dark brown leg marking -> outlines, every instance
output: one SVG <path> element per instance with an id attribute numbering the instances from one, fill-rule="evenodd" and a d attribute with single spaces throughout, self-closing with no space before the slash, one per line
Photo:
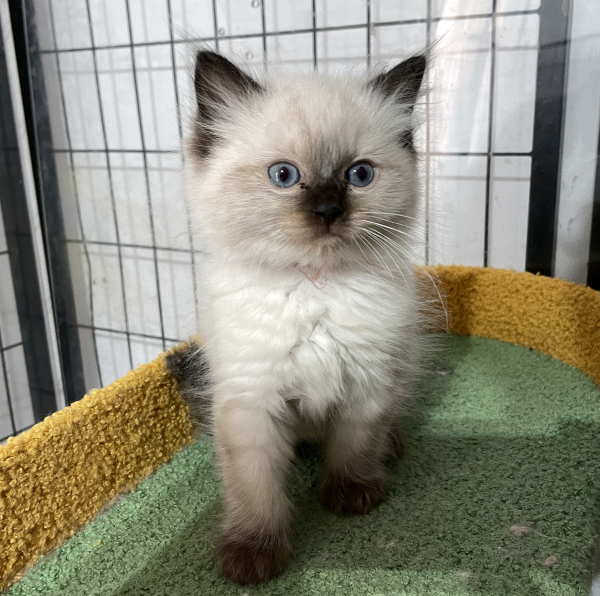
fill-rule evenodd
<path id="1" fill-rule="evenodd" d="M 322 498 L 324 506 L 336 514 L 365 514 L 381 501 L 385 492 L 385 480 L 383 475 L 363 479 L 346 475 L 341 475 L 329 472 L 324 479 L 322 490 Z"/>
<path id="2" fill-rule="evenodd" d="M 236 536 L 233 532 L 221 537 L 215 548 L 214 560 L 223 575 L 241 585 L 264 583 L 278 575 L 285 569 L 291 550 L 291 544 L 287 537 L 273 535 L 245 537 Z"/>

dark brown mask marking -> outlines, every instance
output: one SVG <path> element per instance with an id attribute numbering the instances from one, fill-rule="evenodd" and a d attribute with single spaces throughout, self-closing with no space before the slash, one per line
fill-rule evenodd
<path id="1" fill-rule="evenodd" d="M 347 194 L 348 192 L 348 184 L 345 180 L 332 177 L 330 178 L 318 181 L 313 185 L 306 185 L 302 188 L 306 191 L 303 197 L 303 201 L 307 208 L 315 223 L 324 222 L 328 230 L 334 222 L 345 214 L 348 208 Z"/>

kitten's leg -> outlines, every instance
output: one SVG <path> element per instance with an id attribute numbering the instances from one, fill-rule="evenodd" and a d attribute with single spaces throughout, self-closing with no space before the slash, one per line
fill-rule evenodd
<path id="1" fill-rule="evenodd" d="M 354 416 L 349 412 L 340 414 L 333 420 L 326 446 L 324 475 L 322 489 L 323 504 L 334 513 L 366 513 L 383 498 L 385 489 L 385 473 L 384 460 L 390 454 L 389 434 L 391 427 L 391 416 L 382 416 L 372 419 Z"/>
<path id="2" fill-rule="evenodd" d="M 265 582 L 280 573 L 285 567 L 291 550 L 290 533 L 290 503 L 285 493 L 286 474 L 294 453 L 290 428 L 276 420 L 262 406 L 229 400 L 223 406 L 214 408 L 214 433 L 223 476 L 226 496 L 226 517 L 224 534 L 217 544 L 214 557 L 216 563 L 224 575 L 240 584 Z"/>

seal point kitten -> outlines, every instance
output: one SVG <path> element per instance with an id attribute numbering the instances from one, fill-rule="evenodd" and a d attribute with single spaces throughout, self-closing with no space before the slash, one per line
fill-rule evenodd
<path id="1" fill-rule="evenodd" d="M 393 426 L 421 367 L 423 312 L 411 255 L 415 239 L 414 226 L 418 212 L 416 156 L 413 144 L 412 112 L 426 68 L 426 56 L 416 55 L 370 79 L 271 71 L 256 79 L 213 51 L 198 51 L 195 68 L 196 115 L 187 150 L 187 188 L 202 244 L 202 347 L 193 343 L 167 360 L 187 399 L 205 409 L 203 416 L 214 436 L 225 492 L 225 525 L 213 558 L 223 574 L 240 584 L 265 582 L 285 569 L 291 550 L 291 504 L 284 489 L 297 444 L 304 439 L 320 442 L 324 447 L 323 505 L 337 514 L 366 513 L 385 496 L 385 458 L 402 448 Z"/>

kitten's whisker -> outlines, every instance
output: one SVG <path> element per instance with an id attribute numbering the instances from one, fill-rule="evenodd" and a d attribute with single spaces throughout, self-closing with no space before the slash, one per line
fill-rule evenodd
<path id="1" fill-rule="evenodd" d="M 380 253 L 367 238 L 363 236 L 361 239 L 366 243 L 367 243 L 374 257 L 384 266 L 383 269 L 387 270 L 390 275 L 390 279 L 394 279 L 393 273 L 385 261 L 382 257 Z M 371 268 L 365 266 L 367 271 L 372 272 L 372 266 L 379 268 L 379 266 L 374 264 L 366 257 L 366 262 Z M 362 229 L 363 234 L 368 234 L 369 231 L 366 229 Z"/>
<path id="2" fill-rule="evenodd" d="M 396 229 L 396 227 L 390 226 L 386 226 L 382 224 L 367 219 L 363 220 L 358 220 L 358 223 L 367 224 L 370 226 L 385 227 L 392 231 L 396 234 L 400 234 L 408 238 L 412 241 L 417 242 L 419 241 L 419 237 L 415 233 L 411 233 L 400 229 Z M 414 230 L 413 226 L 406 226 L 406 230 Z M 392 222 L 388 222 L 395 226 L 399 225 Z"/>
<path id="3" fill-rule="evenodd" d="M 415 225 L 411 223 L 407 224 L 406 223 L 398 222 L 388 218 L 378 218 L 380 221 L 397 227 L 409 231 L 415 231 Z M 372 221 L 372 220 L 367 218 L 356 220 L 356 221 L 364 223 L 367 222 L 371 224 L 376 223 Z"/>
<path id="4" fill-rule="evenodd" d="M 367 231 L 368 235 L 383 248 L 390 257 L 396 268 L 398 272 L 402 277 L 412 297 L 412 289 L 405 276 L 402 271 L 402 267 L 399 266 L 396 261 L 383 242 L 376 235 L 372 234 L 372 231 Z"/>
<path id="5" fill-rule="evenodd" d="M 388 245 L 392 247 L 396 253 L 400 254 L 408 260 L 409 262 L 413 260 L 413 257 L 397 242 L 393 240 L 378 230 L 366 228 L 362 228 L 364 231 L 368 231 L 373 237 L 373 235 L 385 241 Z"/>
<path id="6" fill-rule="evenodd" d="M 355 220 L 363 223 L 367 222 L 371 224 L 384 222 L 391 225 L 402 229 L 412 231 L 410 230 L 415 230 L 415 226 L 412 224 L 406 224 L 389 219 L 383 218 L 379 218 L 380 222 L 373 222 L 373 220 L 368 218 L 362 218 L 364 219 Z"/>
<path id="7" fill-rule="evenodd" d="M 382 233 L 376 230 L 369 230 L 374 234 L 378 236 L 387 243 L 396 251 L 400 253 L 410 261 L 413 260 L 410 254 L 397 242 L 386 236 Z"/>
<path id="8" fill-rule="evenodd" d="M 376 211 L 372 212 L 365 211 L 361 211 L 361 213 L 372 215 L 384 215 L 404 218 L 409 219 L 420 222 L 422 220 L 413 216 L 409 216 L 404 214 L 399 213 L 385 212 Z"/>
<path id="9" fill-rule="evenodd" d="M 376 242 L 380 246 L 384 249 L 398 270 L 401 268 L 395 260 L 393 256 L 389 251 L 385 245 L 378 236 L 373 233 L 373 231 L 367 229 L 363 232 L 366 234 Z"/>
<path id="10" fill-rule="evenodd" d="M 390 279 L 393 281 L 394 277 L 393 273 L 383 258 L 380 258 L 380 262 L 382 263 L 389 274 L 390 275 Z M 378 256 L 380 256 L 380 252 L 375 249 L 377 248 L 373 248 L 373 252 Z M 372 236 L 373 241 L 380 245 L 381 247 L 381 244 L 377 242 L 375 238 L 373 237 Z M 369 235 L 367 230 L 364 230 L 365 234 Z M 367 238 L 365 238 L 365 241 L 368 242 Z M 391 254 L 390 257 L 391 259 Z"/>
<path id="11" fill-rule="evenodd" d="M 359 230 L 363 233 L 367 235 L 382 248 L 384 249 L 394 264 L 397 270 L 403 278 L 408 287 L 408 283 L 402 271 L 402 267 L 397 263 L 393 256 L 385 245 L 381 241 L 377 236 L 382 236 L 374 230 L 369 230 L 368 228 L 360 227 L 359 226 Z M 380 254 L 378 250 L 373 249 L 375 254 Z M 391 272 L 386 263 L 386 268 Z M 402 259 L 400 259 L 401 264 L 402 263 Z M 367 242 L 366 238 L 363 239 Z M 368 244 L 372 247 L 370 243 Z M 385 263 L 385 259 L 383 262 Z"/>
<path id="12" fill-rule="evenodd" d="M 439 302 L 444 312 L 446 330 L 449 330 L 449 314 L 437 283 L 429 272 L 426 267 L 422 266 L 417 266 L 427 277 L 433 285 L 438 296 Z M 405 256 L 409 256 L 400 245 L 381 233 L 374 230 L 370 230 L 371 233 L 378 234 L 381 239 L 386 242 L 389 246 L 395 250 L 400 250 Z"/>
<path id="13" fill-rule="evenodd" d="M 436 282 L 426 268 L 422 266 L 419 266 L 419 269 L 423 271 L 433 285 L 435 289 L 438 296 L 439 302 L 444 312 L 445 322 L 445 329 L 449 331 L 449 314 L 442 296 L 438 286 Z M 371 230 L 372 233 L 376 233 L 379 235 L 380 239 L 388 243 L 389 246 L 394 250 L 400 250 L 408 257 L 402 248 L 390 239 L 380 233 L 373 230 Z M 401 275 L 403 273 L 400 271 Z"/>
<path id="14" fill-rule="evenodd" d="M 383 222 L 389 223 L 407 229 L 415 229 L 416 224 L 412 222 L 406 222 L 398 221 L 391 217 L 387 217 L 379 216 L 367 213 L 361 213 L 360 215 L 366 217 L 368 221 L 372 221 L 368 217 L 373 218 Z"/>
<path id="15" fill-rule="evenodd" d="M 444 312 L 445 322 L 445 329 L 447 332 L 450 330 L 448 309 L 439 289 L 438 285 L 434 279 L 425 266 L 419 266 L 419 270 L 423 271 L 429 279 L 433 285 L 439 298 L 439 302 Z"/>
<path id="16" fill-rule="evenodd" d="M 391 279 L 393 279 L 393 275 L 392 273 L 387 266 L 384 259 L 382 259 L 380 254 L 378 250 L 371 243 L 364 235 L 362 238 L 364 242 L 368 244 L 373 255 L 383 265 L 385 269 L 387 269 L 390 275 Z M 364 233 L 367 230 L 363 230 Z M 368 263 L 368 258 L 367 261 Z"/>
<path id="17" fill-rule="evenodd" d="M 408 262 L 412 262 L 411 256 L 407 253 L 398 245 L 383 235 L 374 231 L 370 232 L 379 237 L 380 241 L 386 243 L 390 248 L 393 251 L 399 256 L 401 262 L 404 263 L 403 259 L 401 258 L 400 254 L 404 255 L 407 258 Z M 401 269 L 402 268 L 398 268 L 399 273 L 401 274 L 405 282 L 409 288 L 412 297 L 412 287 L 408 283 Z"/>
<path id="18" fill-rule="evenodd" d="M 362 237 L 358 236 L 360 237 L 357 237 L 357 241 L 356 244 L 361 252 L 365 259 L 365 262 L 369 262 L 367 261 L 369 260 L 367 256 L 360 245 L 360 240 L 362 240 Z"/>
<path id="19" fill-rule="evenodd" d="M 414 235 L 394 228 L 386 225 L 370 221 L 369 222 L 370 224 L 375 226 L 384 228 L 414 239 L 415 237 Z"/>

